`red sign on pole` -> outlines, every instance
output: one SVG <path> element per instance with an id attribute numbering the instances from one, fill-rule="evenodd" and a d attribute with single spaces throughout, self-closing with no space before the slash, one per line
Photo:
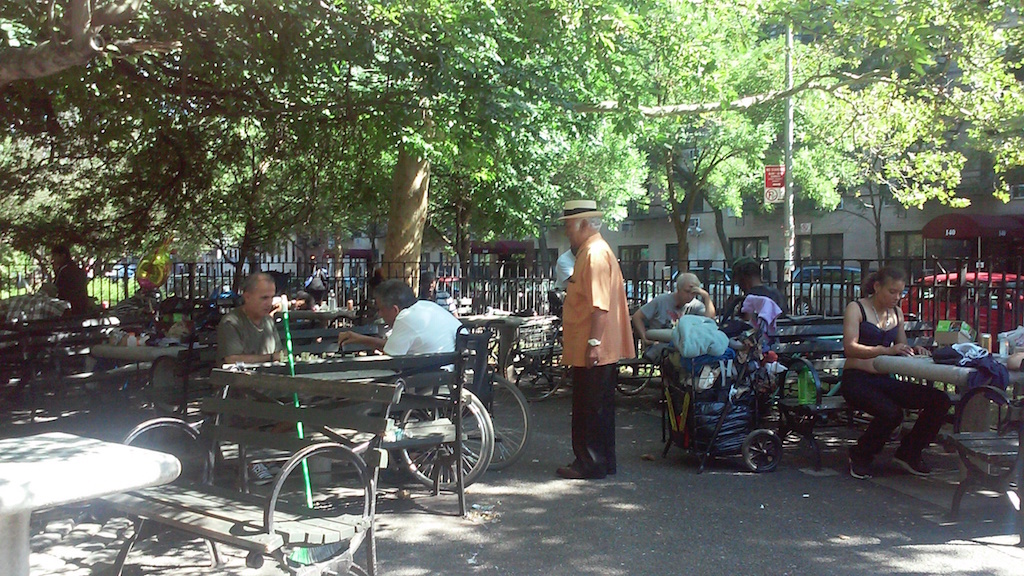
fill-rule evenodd
<path id="1" fill-rule="evenodd" d="M 785 167 L 782 165 L 769 165 L 765 167 L 765 203 L 767 204 L 784 202 L 785 194 Z"/>

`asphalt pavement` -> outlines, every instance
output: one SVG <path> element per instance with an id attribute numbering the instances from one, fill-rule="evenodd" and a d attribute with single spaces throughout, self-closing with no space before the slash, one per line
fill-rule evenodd
<path id="1" fill-rule="evenodd" d="M 958 475 L 956 457 L 935 447 L 927 454 L 937 473 L 926 479 L 910 476 L 889 463 L 892 445 L 878 461 L 875 479 L 853 480 L 845 471 L 845 450 L 857 432 L 843 428 L 822 429 L 824 468 L 815 472 L 805 447 L 787 441 L 782 462 L 775 473 L 749 474 L 737 457 L 714 460 L 703 474 L 697 474 L 695 459 L 674 446 L 663 459 L 657 390 L 634 398 L 619 397 L 617 428 L 618 473 L 603 480 L 562 480 L 553 471 L 571 460 L 568 391 L 534 405 L 534 434 L 524 459 L 505 471 L 488 473 L 468 489 L 469 517 L 460 518 L 453 494 L 436 496 L 392 470 L 382 474 L 378 513 L 378 555 L 381 575 L 414 576 L 431 574 L 560 575 L 732 574 L 771 575 L 913 574 L 1014 575 L 1024 574 L 1024 548 L 1017 547 L 1012 512 L 1005 496 L 966 496 L 958 523 L 945 519 Z M 32 575 L 107 575 L 123 540 L 132 531 L 129 520 L 94 503 L 44 510 L 32 516 Z M 227 564 L 211 570 L 203 541 L 168 533 L 139 543 L 125 567 L 124 575 L 284 575 L 270 558 L 260 569 L 246 568 L 241 552 L 221 546 Z M 5 412 L 0 435 L 6 437 L 58 429 L 115 441 L 147 414 L 113 401 L 27 422 L 24 414 Z"/>

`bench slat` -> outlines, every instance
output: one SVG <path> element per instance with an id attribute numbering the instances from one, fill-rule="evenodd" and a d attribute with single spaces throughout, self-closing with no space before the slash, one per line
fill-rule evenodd
<path id="1" fill-rule="evenodd" d="M 1018 438 L 1014 436 L 999 436 L 993 432 L 974 432 L 970 433 L 958 433 L 951 435 L 952 441 L 973 456 L 981 458 L 989 462 L 1010 461 L 1017 457 L 1019 450 Z"/>
<path id="2" fill-rule="evenodd" d="M 777 349 L 778 354 L 783 355 L 805 354 L 810 355 L 837 354 L 842 354 L 844 350 L 841 338 L 834 340 L 804 340 L 799 342 L 778 344 Z"/>
<path id="3" fill-rule="evenodd" d="M 253 511 L 253 515 L 248 521 L 242 522 L 212 516 L 205 514 L 205 504 L 197 501 L 195 507 L 186 508 L 176 503 L 161 502 L 153 499 L 153 490 L 107 496 L 103 499 L 119 510 L 146 519 L 154 520 L 171 527 L 243 549 L 266 554 L 283 546 L 284 540 L 279 534 L 268 534 L 262 530 L 262 511 Z"/>
<path id="4" fill-rule="evenodd" d="M 441 418 L 436 420 L 420 422 L 409 422 L 404 425 L 402 439 L 384 442 L 383 447 L 387 449 L 398 449 L 432 446 L 442 443 L 455 442 L 455 427 L 451 420 L 446 418 Z"/>
<path id="5" fill-rule="evenodd" d="M 798 398 L 789 397 L 780 399 L 780 404 L 793 409 L 799 409 L 817 412 L 828 411 L 842 410 L 846 408 L 846 404 L 845 399 L 841 396 L 822 396 L 822 400 L 821 404 L 800 404 Z"/>
<path id="6" fill-rule="evenodd" d="M 307 430 L 305 439 L 299 439 L 295 434 L 284 434 L 270 431 L 266 432 L 257 430 L 233 428 L 226 426 L 211 427 L 208 434 L 212 435 L 214 441 L 240 444 L 250 447 L 267 448 L 289 452 L 294 452 L 310 444 L 317 438 Z"/>
<path id="7" fill-rule="evenodd" d="M 384 409 L 379 405 L 365 402 L 360 405 L 326 409 L 305 407 L 297 408 L 292 405 L 276 404 L 233 398 L 226 399 L 218 398 L 204 398 L 201 404 L 203 412 L 230 415 L 292 423 L 302 422 L 304 426 L 341 428 L 354 431 L 374 434 L 383 433 L 386 428 L 386 421 L 379 415 L 374 415 L 372 411 Z"/>
<path id="8" fill-rule="evenodd" d="M 211 374 L 210 382 L 215 385 L 257 389 L 288 395 L 295 393 L 373 402 L 387 404 L 392 402 L 397 385 L 385 383 L 362 381 L 327 380 L 267 373 L 238 372 L 216 369 Z M 319 366 L 322 364 L 311 364 L 311 366 Z M 364 370 L 370 366 L 364 366 Z"/>
<path id="9" fill-rule="evenodd" d="M 352 515 L 325 517 L 296 516 L 280 509 L 275 511 L 274 534 L 265 533 L 263 526 L 263 507 L 256 502 L 246 502 L 235 492 L 229 497 L 215 487 L 188 488 L 176 486 L 158 488 L 111 496 L 104 499 L 122 511 L 145 518 L 157 520 L 164 524 L 244 549 L 267 553 L 285 545 L 319 545 L 344 541 L 369 527 L 360 517 Z M 318 513 L 310 509 L 309 514 Z"/>

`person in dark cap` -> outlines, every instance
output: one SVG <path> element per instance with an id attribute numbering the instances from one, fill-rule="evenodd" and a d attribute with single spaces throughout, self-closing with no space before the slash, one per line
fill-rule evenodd
<path id="1" fill-rule="evenodd" d="M 762 280 L 760 263 L 751 257 L 742 257 L 735 260 L 732 266 L 732 277 L 745 296 L 750 295 L 764 296 L 774 301 L 782 310 L 784 314 L 788 314 L 788 308 L 785 302 L 785 297 L 776 288 L 764 285 Z"/>

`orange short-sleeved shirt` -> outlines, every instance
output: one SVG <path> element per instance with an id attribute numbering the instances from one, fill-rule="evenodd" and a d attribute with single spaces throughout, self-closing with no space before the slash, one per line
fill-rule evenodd
<path id="1" fill-rule="evenodd" d="M 592 317 L 595 308 L 608 312 L 604 333 L 597 337 L 602 343 L 599 349 L 598 366 L 614 363 L 621 359 L 635 357 L 635 352 L 622 272 L 612 250 L 600 234 L 594 234 L 582 243 L 577 253 L 573 276 L 569 279 L 563 310 L 563 363 L 570 366 L 586 367 L 587 340 L 591 339 Z"/>

